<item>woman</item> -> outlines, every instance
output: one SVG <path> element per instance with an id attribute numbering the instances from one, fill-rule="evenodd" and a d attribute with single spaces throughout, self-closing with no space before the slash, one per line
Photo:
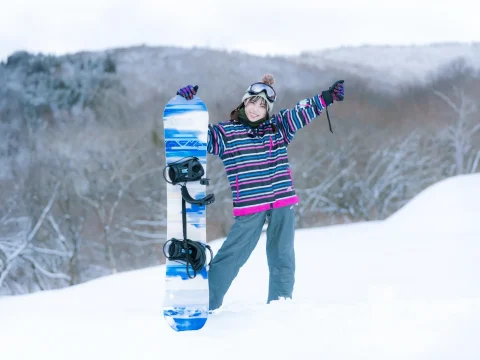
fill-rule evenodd
<path id="1" fill-rule="evenodd" d="M 266 250 L 269 269 L 269 289 L 267 303 L 282 298 L 292 298 L 295 276 L 295 259 L 294 246 L 295 218 L 294 207 L 298 202 L 293 183 L 287 152 L 287 147 L 294 137 L 295 133 L 321 114 L 324 109 L 335 101 L 344 101 L 344 80 L 337 81 L 326 91 L 301 101 L 292 109 L 281 110 L 278 114 L 271 114 L 277 97 L 273 87 L 275 80 L 271 74 L 265 74 L 260 81 L 249 86 L 242 98 L 241 103 L 230 113 L 230 120 L 213 125 L 209 124 L 207 147 L 208 152 L 221 158 L 225 167 L 233 198 L 233 214 L 235 221 L 226 239 L 212 261 L 209 272 L 210 310 L 218 309 L 222 305 L 224 297 L 240 269 L 248 259 L 259 240 L 264 223 L 268 221 Z M 198 88 L 188 85 L 176 93 L 188 99 L 193 98 Z"/>

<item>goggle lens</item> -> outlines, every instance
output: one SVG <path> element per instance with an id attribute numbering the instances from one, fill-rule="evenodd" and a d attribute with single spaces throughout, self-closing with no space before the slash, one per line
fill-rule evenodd
<path id="1" fill-rule="evenodd" d="M 275 102 L 276 100 L 276 94 L 274 89 L 270 86 L 264 83 L 253 83 L 247 90 L 249 94 L 253 95 L 257 95 L 261 93 L 262 91 L 265 92 L 265 93 L 267 97 L 270 102 Z"/>

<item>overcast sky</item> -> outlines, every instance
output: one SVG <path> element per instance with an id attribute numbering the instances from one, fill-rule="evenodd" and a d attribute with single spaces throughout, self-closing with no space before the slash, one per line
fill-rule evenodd
<path id="1" fill-rule="evenodd" d="M 241 2 L 226 0 L 28 0 L 0 0 L 0 61 L 4 60 L 16 50 L 58 54 L 144 44 L 148 45 L 207 46 L 212 48 L 241 50 L 256 54 L 296 54 L 300 52 L 351 45 L 376 44 L 402 45 L 447 42 L 480 42 L 480 23 L 477 12 L 473 10 L 474 0 L 361 0 L 326 1 L 316 0 L 245 0 Z"/>

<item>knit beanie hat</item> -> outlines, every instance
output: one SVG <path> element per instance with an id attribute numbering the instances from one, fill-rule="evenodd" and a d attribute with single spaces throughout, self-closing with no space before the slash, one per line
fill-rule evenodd
<path id="1" fill-rule="evenodd" d="M 268 104 L 268 112 L 271 116 L 272 112 L 274 103 L 269 101 L 264 91 L 261 92 L 257 94 L 252 94 L 248 93 L 248 89 L 242 99 L 242 103 L 247 99 L 255 96 L 259 96 L 265 99 L 267 104 Z M 275 80 L 272 74 L 264 74 L 262 77 L 260 82 L 261 82 L 270 86 L 273 87 Z"/>

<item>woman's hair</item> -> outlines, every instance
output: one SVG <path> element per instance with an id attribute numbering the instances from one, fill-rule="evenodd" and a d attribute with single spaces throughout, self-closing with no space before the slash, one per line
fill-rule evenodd
<path id="1" fill-rule="evenodd" d="M 261 101 L 261 105 L 265 106 L 267 110 L 266 117 L 269 118 L 270 116 L 268 112 L 268 105 L 266 101 L 266 99 L 261 96 L 252 96 L 240 104 L 234 109 L 231 111 L 230 116 L 230 121 L 237 122 L 239 122 L 239 117 L 238 119 L 239 114 L 239 110 L 243 107 L 245 107 L 245 103 L 247 104 L 250 103 L 255 103 L 260 100 Z"/>

